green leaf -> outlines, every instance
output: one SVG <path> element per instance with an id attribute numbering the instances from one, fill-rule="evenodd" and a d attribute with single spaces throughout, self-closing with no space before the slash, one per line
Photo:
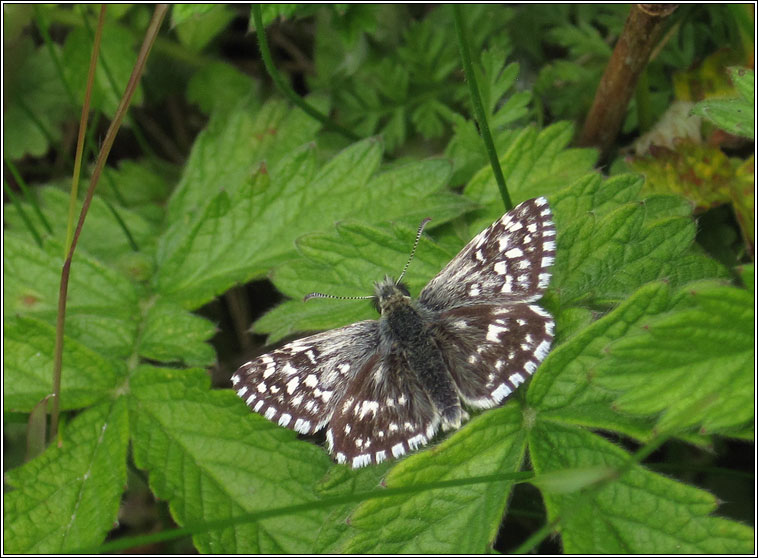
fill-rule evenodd
<path id="1" fill-rule="evenodd" d="M 608 346 L 608 356 L 597 376 L 598 386 L 621 393 L 614 405 L 622 412 L 645 416 L 661 414 L 657 428 L 664 431 L 685 429 L 697 425 L 701 425 L 701 432 L 708 433 L 741 428 L 754 422 L 753 391 L 754 365 L 754 299 L 752 291 L 713 283 L 688 286 L 673 297 L 677 308 L 651 316 L 626 335 Z"/>
<path id="2" fill-rule="evenodd" d="M 210 391 L 207 373 L 203 370 L 172 370 L 141 366 L 131 378 L 130 416 L 135 464 L 149 472 L 151 489 L 157 497 L 168 501 L 172 515 L 179 525 L 217 520 L 250 512 L 307 502 L 315 499 L 311 488 L 329 466 L 329 460 L 323 450 L 308 442 L 297 441 L 296 435 L 249 411 L 242 401 L 230 390 Z M 325 511 L 315 510 L 196 534 L 192 539 L 198 551 L 210 553 L 309 553 L 323 521 Z"/>
<path id="3" fill-rule="evenodd" d="M 94 196 L 80 238 L 77 250 L 83 249 L 93 256 L 107 263 L 117 263 L 120 258 L 133 254 L 134 250 L 125 231 L 120 225 L 113 213 L 114 209 L 138 247 L 149 252 L 154 245 L 158 228 L 130 209 L 111 204 L 112 209 L 98 196 Z M 53 229 L 51 236 L 57 239 L 65 239 L 67 225 L 64 217 L 68 214 L 69 194 L 57 188 L 51 187 L 43 187 L 35 190 L 39 198 L 38 202 L 43 213 L 51 224 Z M 5 217 L 10 228 L 17 232 L 26 231 L 15 208 L 8 207 Z M 141 177 L 146 178 L 147 172 L 142 172 Z M 129 184 L 121 184 L 128 189 Z"/>
<path id="4" fill-rule="evenodd" d="M 634 466 L 619 478 L 595 490 L 568 493 L 542 492 L 550 521 L 559 520 L 564 553 L 570 554 L 639 554 L 662 553 L 717 554 L 752 553 L 754 536 L 752 529 L 738 523 L 709 515 L 717 508 L 717 499 L 709 493 L 651 472 L 639 466 Z M 596 467 L 622 469 L 631 457 L 626 452 L 597 435 L 578 428 L 538 420 L 536 426 L 529 434 L 530 456 L 537 474 L 583 468 Z"/>
<path id="5" fill-rule="evenodd" d="M 213 10 L 218 5 L 214 4 L 177 4 L 172 7 L 171 15 L 172 25 L 176 26 L 191 18 L 196 18 L 206 14 Z"/>
<path id="6" fill-rule="evenodd" d="M 167 301 L 159 300 L 150 306 L 143 318 L 140 340 L 138 351 L 141 356 L 161 362 L 181 362 L 189 366 L 211 366 L 215 360 L 215 352 L 212 346 L 205 342 L 216 333 L 216 327 L 209 321 Z"/>
<path id="7" fill-rule="evenodd" d="M 740 98 L 732 99 L 712 99 L 701 101 L 692 109 L 692 113 L 702 116 L 720 128 L 730 133 L 754 140 L 755 101 L 754 90 L 754 71 L 743 68 L 731 68 L 730 73 Z"/>
<path id="8" fill-rule="evenodd" d="M 259 81 L 241 72 L 232 65 L 218 61 L 214 61 L 202 67 L 199 71 L 195 72 L 190 80 L 187 91 L 187 98 L 192 102 L 197 103 L 206 114 L 212 114 L 217 111 L 223 112 L 233 110 L 240 100 L 249 97 L 254 101 L 258 101 L 260 94 L 261 85 Z M 259 108 L 260 103 L 250 103 L 251 112 Z"/>
<path id="9" fill-rule="evenodd" d="M 106 165 L 103 171 L 101 182 L 96 198 L 107 199 L 119 209 L 123 207 L 129 208 L 138 213 L 144 219 L 152 223 L 161 223 L 164 213 L 162 208 L 157 205 L 165 202 L 174 180 L 173 174 L 174 168 L 160 167 L 153 165 L 153 161 L 145 160 L 124 160 L 119 162 L 117 169 Z M 82 234 L 87 233 L 92 215 L 88 213 L 87 222 Z M 127 220 L 127 226 L 131 233 L 133 225 Z M 146 243 L 140 242 L 140 248 L 144 248 Z M 157 233 L 152 232 L 153 238 Z M 91 212 L 97 208 L 90 208 Z"/>
<path id="10" fill-rule="evenodd" d="M 575 334 L 567 341 L 555 347 L 543 362 L 530 383 L 527 392 L 527 403 L 538 410 L 542 419 L 560 422 L 615 430 L 639 438 L 646 438 L 652 425 L 641 418 L 619 413 L 611 409 L 615 395 L 597 384 L 594 379 L 606 356 L 606 348 L 613 341 L 623 337 L 636 326 L 641 325 L 648 317 L 670 309 L 669 287 L 661 283 L 651 283 L 641 288 L 611 312 Z"/>
<path id="11" fill-rule="evenodd" d="M 5 318 L 4 323 L 3 385 L 4 389 L 3 402 L 6 410 L 31 411 L 35 405 L 52 391 L 53 358 L 55 342 L 55 328 L 36 319 L 20 318 Z M 85 407 L 111 395 L 117 384 L 120 374 L 115 364 L 70 337 L 64 337 L 63 362 L 61 381 L 61 408 L 65 410 Z"/>
<path id="12" fill-rule="evenodd" d="M 134 286 L 122 275 L 89 256 L 83 251 L 78 251 L 73 261 L 68 288 L 66 334 L 108 357 L 125 357 L 131 353 L 137 328 L 138 296 Z M 56 323 L 63 251 L 62 245 L 49 239 L 43 250 L 30 242 L 6 234 L 4 240 L 4 274 L 3 290 L 5 315 L 33 316 L 52 325 Z"/>
<path id="13" fill-rule="evenodd" d="M 4 473 L 6 482 L 15 489 L 4 494 L 4 551 L 13 554 L 58 554 L 100 544 L 117 521 L 121 495 L 126 482 L 126 456 L 128 444 L 128 418 L 123 398 L 88 409 L 72 420 L 63 433 L 63 445 L 51 444 L 43 454 L 21 467 Z"/>
<path id="14" fill-rule="evenodd" d="M 179 4 L 173 6 L 172 17 L 175 32 L 180 43 L 192 52 L 201 52 L 213 38 L 223 31 L 235 16 L 235 12 L 224 5 L 213 4 L 199 5 Z"/>
<path id="15" fill-rule="evenodd" d="M 189 307 L 196 306 L 233 285 L 260 275 L 273 266 L 295 257 L 294 240 L 306 232 L 329 230 L 337 219 L 348 218 L 362 219 L 368 223 L 394 221 L 415 225 L 428 215 L 435 215 L 435 222 L 446 222 L 472 206 L 458 196 L 441 191 L 449 175 L 449 165 L 444 161 L 432 160 L 398 166 L 374 176 L 382 152 L 380 144 L 372 140 L 364 140 L 343 151 L 317 171 L 313 149 L 301 149 L 285 159 L 280 165 L 269 168 L 267 174 L 261 172 L 232 196 L 219 194 L 200 218 L 172 236 L 164 237 L 159 255 L 160 268 L 156 278 L 157 289 Z"/>
<path id="16" fill-rule="evenodd" d="M 415 494 L 366 501 L 357 508 L 350 518 L 352 537 L 342 551 L 347 553 L 420 554 L 479 554 L 489 552 L 496 537 L 513 482 L 507 480 L 459 487 L 422 491 Z M 512 404 L 476 418 L 440 445 L 406 459 L 392 469 L 384 483 L 389 488 L 437 481 L 467 478 L 518 471 L 524 457 L 526 434 L 519 405 Z"/>
<path id="17" fill-rule="evenodd" d="M 346 301 L 322 299 L 302 302 L 303 295 L 313 292 L 321 292 L 343 296 L 372 296 L 374 282 L 387 274 L 398 276 L 408 259 L 416 231 L 408 227 L 378 228 L 355 222 L 338 223 L 336 233 L 315 233 L 301 237 L 297 243 L 302 257 L 279 267 L 273 277 L 273 282 L 279 290 L 292 298 L 267 313 L 255 325 L 256 331 L 270 333 L 270 342 L 295 332 L 326 329 L 376 317 L 376 312 L 367 301 Z M 427 237 L 422 237 L 413 261 L 404 280 L 415 296 L 431 277 L 440 270 L 451 254 L 432 243 Z"/>
<path id="18" fill-rule="evenodd" d="M 527 199 L 541 195 L 549 195 L 567 186 L 591 170 L 596 158 L 596 151 L 589 149 L 566 148 L 573 135 L 572 126 L 566 122 L 561 122 L 539 131 L 534 127 L 525 127 L 509 138 L 509 143 L 501 148 L 499 160 L 503 170 L 508 190 L 515 204 Z M 504 213 L 498 190 L 491 168 L 488 164 L 480 170 L 465 187 L 464 194 L 486 207 L 485 211 L 479 212 L 476 219 L 471 225 L 470 232 L 477 232 L 490 224 Z"/>
<path id="19" fill-rule="evenodd" d="M 28 154 L 35 157 L 43 156 L 50 147 L 50 142 L 57 143 L 61 137 L 60 125 L 70 113 L 71 109 L 62 79 L 47 48 L 43 45 L 35 50 L 29 37 L 24 37 L 5 52 L 6 67 L 4 91 L 6 102 L 3 114 L 3 124 L 9 141 L 4 142 L 4 156 L 13 160 L 19 159 Z"/>
<path id="20" fill-rule="evenodd" d="M 580 302 L 602 304 L 618 302 L 643 284 L 658 279 L 665 279 L 676 285 L 703 278 L 726 276 L 726 271 L 718 264 L 704 255 L 693 246 L 696 229 L 690 216 L 684 216 L 685 207 L 679 202 L 659 197 L 654 198 L 649 209 L 646 203 L 606 204 L 607 209 L 616 206 L 612 211 L 593 211 L 589 213 L 584 209 L 600 189 L 606 191 L 600 195 L 607 198 L 630 199 L 639 189 L 641 181 L 634 176 L 624 175 L 603 182 L 599 177 L 584 179 L 556 197 L 552 203 L 558 234 L 556 261 L 553 269 L 554 279 L 551 286 L 560 298 L 562 306 Z M 580 203 L 570 198 L 577 197 L 584 198 Z"/>
<path id="21" fill-rule="evenodd" d="M 92 90 L 91 108 L 102 111 L 111 119 L 114 115 L 132 72 L 137 56 L 135 35 L 122 25 L 106 22 L 103 28 L 99 58 Z M 78 26 L 71 30 L 66 38 L 61 59 L 63 64 L 67 82 L 73 87 L 78 103 L 83 104 L 94 37 L 86 27 Z M 142 87 L 138 86 L 132 101 L 132 106 L 139 106 L 142 102 Z M 92 28 L 95 23 L 93 18 Z"/>
<path id="22" fill-rule="evenodd" d="M 246 96 L 233 110 L 213 115 L 208 125 L 198 136 L 194 143 L 182 177 L 171 198 L 168 208 L 168 223 L 178 227 L 185 227 L 189 217 L 208 205 L 221 191 L 233 195 L 248 181 L 263 160 L 268 167 L 274 167 L 282 157 L 312 139 L 321 126 L 318 122 L 298 109 L 292 109 L 283 101 L 271 100 L 258 110 Z M 320 110 L 324 110 L 324 104 L 311 100 Z"/>

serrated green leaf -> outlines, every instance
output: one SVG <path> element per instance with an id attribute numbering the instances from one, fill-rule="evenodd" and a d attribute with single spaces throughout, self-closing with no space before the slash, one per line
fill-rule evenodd
<path id="1" fill-rule="evenodd" d="M 430 554 L 447 554 L 451 553 L 478 554 L 487 552 L 494 543 L 513 481 L 499 481 L 460 487 L 425 491 L 413 495 L 363 502 L 350 517 L 352 537 L 342 551 L 349 553 Z M 395 466 L 385 480 L 385 485 L 390 488 L 443 480 L 459 479 L 518 471 L 524 456 L 526 435 L 520 406 L 512 404 L 472 420 L 452 437 L 438 446 L 410 457 Z"/>
<path id="2" fill-rule="evenodd" d="M 579 211 L 576 201 L 569 199 L 575 194 L 585 199 L 584 203 L 592 198 L 591 190 L 600 188 L 603 182 L 582 180 L 552 202 L 558 234 L 554 279 L 551 286 L 560 297 L 562 305 L 570 305 L 580 301 L 600 303 L 617 302 L 645 283 L 659 279 L 665 279 L 676 285 L 703 278 L 726 276 L 726 271 L 716 262 L 705 256 L 694 247 L 695 227 L 691 217 L 682 217 L 684 206 L 675 200 L 653 199 L 649 213 L 646 203 L 631 203 L 620 205 L 607 214 L 596 215 Z M 629 191 L 619 193 L 622 199 L 640 186 L 627 177 L 614 179 L 601 187 L 606 190 L 617 188 Z M 569 210 L 570 215 L 564 213 L 564 202 Z"/>
<path id="3" fill-rule="evenodd" d="M 4 370 L 3 379 L 4 391 L 3 400 L 5 408 L 20 411 L 30 411 L 37 402 L 52 392 L 53 357 L 55 342 L 55 330 L 53 326 L 35 319 L 18 317 L 4 319 L 4 351 L 3 358 Z M 85 407 L 111 395 L 118 381 L 119 373 L 114 363 L 104 358 L 74 339 L 66 337 L 64 341 L 63 356 L 61 408 L 65 410 Z"/>
<path id="4" fill-rule="evenodd" d="M 566 148 L 573 135 L 573 128 L 568 122 L 561 122 L 539 131 L 534 127 L 527 127 L 510 137 L 510 143 L 500 152 L 499 161 L 504 174 L 509 194 L 515 203 L 541 195 L 548 195 L 566 187 L 580 177 L 591 171 L 597 155 L 594 150 L 588 149 Z M 502 202 L 496 203 L 501 198 L 491 168 L 488 164 L 480 170 L 465 187 L 464 194 L 486 207 L 472 224 L 472 233 L 481 230 L 490 224 L 503 213 Z"/>
<path id="5" fill-rule="evenodd" d="M 314 300 L 304 303 L 302 297 L 311 292 L 321 292 L 343 296 L 372 296 L 373 283 L 388 274 L 398 276 L 407 260 L 415 237 L 415 231 L 409 227 L 377 228 L 354 222 L 338 224 L 336 234 L 319 233 L 300 237 L 298 247 L 303 257 L 279 267 L 272 279 L 278 289 L 293 299 L 280 305 L 262 317 L 255 325 L 255 330 L 269 333 L 271 342 L 294 332 L 326 329 L 365 319 L 377 318 L 376 311 L 365 301 Z M 415 296 L 432 276 L 441 269 L 451 255 L 422 236 L 413 261 L 404 279 Z"/>
<path id="6" fill-rule="evenodd" d="M 201 16 L 213 10 L 218 5 L 214 4 L 177 4 L 172 7 L 171 17 L 172 23 L 175 26 L 183 22 L 188 19 Z"/>
<path id="7" fill-rule="evenodd" d="M 118 207 L 127 207 L 139 213 L 141 217 L 152 223 L 161 223 L 164 215 L 162 208 L 158 207 L 158 203 L 164 203 L 171 189 L 169 181 L 173 182 L 172 169 L 157 168 L 152 161 L 144 160 L 137 161 L 129 160 L 119 161 L 118 168 L 108 167 L 104 168 L 97 196 L 108 200 Z M 89 227 L 91 215 L 87 216 L 87 225 L 83 230 L 83 234 Z M 144 248 L 144 242 L 140 242 L 140 248 Z"/>
<path id="8" fill-rule="evenodd" d="M 718 504 L 715 497 L 701 490 L 648 471 L 639 466 L 634 466 L 618 479 L 595 491 L 563 494 L 543 492 L 549 520 L 561 519 L 560 529 L 564 552 L 572 554 L 716 553 L 752 553 L 754 536 L 750 528 L 735 522 L 711 516 Z M 607 467 L 619 470 L 631 459 L 624 451 L 599 436 L 572 426 L 565 426 L 538 420 L 537 425 L 529 434 L 530 455 L 535 471 L 539 474 L 570 469 L 592 467 Z"/>
<path id="9" fill-rule="evenodd" d="M 211 114 L 217 111 L 232 111 L 242 98 L 250 97 L 252 101 L 249 106 L 252 111 L 258 110 L 260 105 L 259 98 L 261 86 L 259 81 L 243 73 L 230 64 L 218 61 L 214 61 L 205 66 L 195 73 L 190 80 L 187 91 L 187 99 L 198 104 L 206 114 Z"/>
<path id="10" fill-rule="evenodd" d="M 181 362 L 189 366 L 210 366 L 215 360 L 215 350 L 206 342 L 217 332 L 214 324 L 199 316 L 190 313 L 181 307 L 167 301 L 159 300 L 149 307 L 143 319 L 138 351 L 141 356 L 162 362 Z"/>
<path id="11" fill-rule="evenodd" d="M 205 206 L 221 192 L 233 195 L 248 181 L 263 160 L 269 168 L 274 167 L 280 159 L 298 147 L 312 140 L 321 126 L 316 120 L 297 109 L 292 109 L 283 101 L 271 100 L 258 109 L 249 99 L 244 99 L 232 110 L 213 115 L 207 127 L 198 135 L 184 169 L 183 175 L 170 200 L 168 208 L 168 222 L 174 226 L 185 227 L 189 219 Z M 308 100 L 320 110 L 324 110 L 324 103 L 313 99 Z"/>
<path id="12" fill-rule="evenodd" d="M 126 480 L 126 456 L 128 444 L 128 419 L 126 405 L 122 398 L 87 409 L 72 420 L 63 433 L 63 445 L 51 444 L 43 454 L 19 468 L 5 473 L 5 481 L 16 489 L 4 494 L 4 551 L 15 554 L 59 554 L 100 544 L 117 521 L 120 500 Z"/>
<path id="13" fill-rule="evenodd" d="M 706 283 L 688 286 L 675 296 L 676 309 L 650 316 L 626 335 L 608 346 L 608 360 L 603 363 L 597 377 L 597 385 L 622 394 L 614 404 L 621 412 L 647 416 L 661 414 L 657 429 L 680 431 L 699 424 L 702 431 L 709 433 L 740 428 L 754 420 L 753 366 L 755 357 L 753 332 L 754 318 L 754 298 L 750 290 Z"/>
<path id="14" fill-rule="evenodd" d="M 661 283 L 651 283 L 641 288 L 610 313 L 573 335 L 569 340 L 553 349 L 535 374 L 527 390 L 527 401 L 530 406 L 538 410 L 542 418 L 561 422 L 616 430 L 640 438 L 646 437 L 651 425 L 639 417 L 619 414 L 611 409 L 615 395 L 597 385 L 594 380 L 598 369 L 606 355 L 606 347 L 613 341 L 622 337 L 636 325 L 643 323 L 648 316 L 667 311 L 671 306 L 669 287 Z"/>
<path id="15" fill-rule="evenodd" d="M 202 370 L 172 370 L 141 366 L 131 378 L 130 415 L 135 464 L 149 472 L 151 489 L 157 497 L 168 501 L 172 515 L 180 525 L 221 519 L 245 513 L 301 503 L 316 499 L 311 488 L 329 466 L 329 460 L 324 451 L 310 443 L 297 441 L 295 433 L 284 429 L 249 411 L 242 401 L 230 390 L 210 391 L 207 373 Z M 198 551 L 212 553 L 309 553 L 324 518 L 325 511 L 315 510 L 196 534 L 193 539 Z"/>
<path id="16" fill-rule="evenodd" d="M 195 5 L 179 5 L 174 6 L 172 13 L 172 18 L 176 35 L 182 45 L 192 52 L 199 52 L 204 49 L 213 38 L 226 28 L 235 16 L 235 12 L 227 6 L 217 4 Z"/>
<path id="17" fill-rule="evenodd" d="M 92 90 L 90 104 L 91 109 L 101 110 L 109 117 L 113 117 L 121 99 L 137 58 L 135 35 L 127 28 L 118 24 L 106 22 L 103 28 L 99 57 Z M 78 103 L 83 104 L 94 37 L 88 29 L 83 26 L 73 28 L 66 37 L 61 58 L 67 81 L 73 89 Z M 139 106 L 142 102 L 142 87 L 138 85 L 131 102 L 131 106 Z"/>
<path id="18" fill-rule="evenodd" d="M 78 251 L 73 261 L 68 288 L 66 334 L 108 357 L 124 357 L 131 353 L 137 329 L 138 297 L 134 286 L 123 276 L 82 251 Z M 3 283 L 4 315 L 34 316 L 45 321 L 52 326 L 56 321 L 61 272 L 63 247 L 49 239 L 43 249 L 22 239 L 6 234 L 4 238 L 4 279 Z"/>
<path id="19" fill-rule="evenodd" d="M 373 176 L 381 157 L 381 145 L 373 140 L 364 140 L 343 151 L 317 171 L 313 149 L 306 149 L 295 152 L 267 174 L 260 173 L 234 196 L 218 195 L 201 218 L 175 238 L 163 237 L 164 249 L 159 255 L 161 265 L 156 279 L 158 290 L 191 308 L 238 282 L 246 281 L 275 265 L 295 257 L 294 239 L 307 232 L 329 230 L 337 219 L 356 218 L 371 223 L 393 221 L 415 225 L 428 215 L 433 215 L 439 224 L 459 215 L 471 206 L 465 199 L 442 191 L 451 170 L 445 161 L 431 160 L 398 166 Z"/>
<path id="20" fill-rule="evenodd" d="M 754 71 L 742 68 L 734 68 L 730 72 L 740 97 L 736 99 L 712 99 L 701 101 L 692 109 L 693 113 L 704 117 L 720 128 L 732 134 L 754 139 L 755 102 L 754 91 Z"/>
<path id="21" fill-rule="evenodd" d="M 79 247 L 104 262 L 114 264 L 121 258 L 135 252 L 125 231 L 119 224 L 110 207 L 98 196 L 94 196 L 80 238 Z M 64 216 L 68 214 L 69 194 L 55 187 L 43 187 L 36 190 L 40 207 L 53 229 L 51 236 L 57 239 L 65 239 L 67 224 Z M 116 211 L 134 241 L 140 249 L 150 252 L 154 244 L 158 229 L 133 211 L 114 204 L 110 205 Z M 8 207 L 5 213 L 5 219 L 9 227 L 15 232 L 22 234 L 31 240 L 15 208 Z M 29 213 L 28 205 L 23 204 Z"/>
<path id="22" fill-rule="evenodd" d="M 49 147 L 50 141 L 57 142 L 61 135 L 60 125 L 72 109 L 69 104 L 63 82 L 45 45 L 40 46 L 35 50 L 30 38 L 23 38 L 5 53 L 5 60 L 15 62 L 6 65 L 7 72 L 4 76 L 6 105 L 3 112 L 4 128 L 8 135 L 3 147 L 5 157 L 14 160 L 22 158 L 26 154 L 39 157 L 45 154 Z"/>

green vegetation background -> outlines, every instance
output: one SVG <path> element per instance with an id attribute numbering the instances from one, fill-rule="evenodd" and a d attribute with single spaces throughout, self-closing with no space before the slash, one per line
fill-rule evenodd
<path id="1" fill-rule="evenodd" d="M 550 290 L 542 302 L 558 321 L 555 346 L 527 387 L 502 407 L 475 416 L 462 429 L 403 460 L 355 471 L 333 463 L 323 448 L 252 413 L 228 386 L 231 372 L 252 353 L 298 332 L 326 329 L 374 316 L 368 304 L 322 300 L 303 305 L 304 293 L 366 294 L 375 279 L 401 270 L 420 219 L 433 217 L 406 278 L 414 295 L 466 242 L 505 211 L 472 114 L 450 5 L 263 5 L 263 19 L 278 67 L 307 101 L 364 140 L 348 140 L 294 107 L 274 88 L 262 65 L 247 5 L 175 5 L 163 25 L 135 99 L 97 190 L 72 266 L 63 355 L 61 442 L 34 450 L 26 421 L 51 390 L 58 292 L 65 241 L 73 156 L 98 6 L 4 5 L 5 40 L 3 305 L 4 509 L 4 551 L 11 553 L 53 553 L 133 547 L 152 552 L 280 553 L 465 553 L 525 551 L 583 553 L 752 553 L 754 497 L 754 168 L 753 9 L 747 5 L 683 5 L 676 11 L 630 107 L 611 161 L 571 145 L 630 8 L 625 5 L 466 5 L 463 13 L 484 105 L 513 202 L 547 195 L 555 215 L 558 249 Z M 152 11 L 148 5 L 110 5 L 107 12 L 85 155 L 90 164 L 120 98 Z M 653 149 L 631 146 L 642 136 Z"/>

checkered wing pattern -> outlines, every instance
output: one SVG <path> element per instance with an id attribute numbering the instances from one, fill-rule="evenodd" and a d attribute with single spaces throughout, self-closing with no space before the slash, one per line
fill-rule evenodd
<path id="1" fill-rule="evenodd" d="M 322 428 L 329 420 L 335 407 L 335 403 L 340 400 L 355 374 L 375 354 L 379 341 L 377 320 L 361 322 L 294 341 L 270 353 L 264 354 L 241 366 L 232 377 L 232 383 L 238 394 L 252 410 L 277 423 L 303 434 L 310 434 Z"/>
<path id="2" fill-rule="evenodd" d="M 486 303 L 497 303 L 532 302 L 541 298 L 550 280 L 549 268 L 553 265 L 555 253 L 555 229 L 547 199 L 540 197 L 522 203 L 476 236 L 441 272 L 430 281 L 420 294 L 419 303 L 426 308 L 439 311 L 459 306 Z"/>

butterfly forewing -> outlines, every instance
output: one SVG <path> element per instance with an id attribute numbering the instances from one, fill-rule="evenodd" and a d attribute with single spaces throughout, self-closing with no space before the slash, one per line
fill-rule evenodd
<path id="1" fill-rule="evenodd" d="M 486 303 L 532 302 L 540 298 L 547 287 L 550 278 L 549 269 L 553 263 L 555 252 L 555 230 L 547 200 L 540 197 L 522 203 L 476 236 L 421 292 L 419 302 L 422 306 L 439 311 L 457 306 Z"/>
<path id="2" fill-rule="evenodd" d="M 232 377 L 233 388 L 252 410 L 281 425 L 305 434 L 314 432 L 322 428 L 330 418 L 335 404 L 350 385 L 350 380 L 375 351 L 379 343 L 377 321 L 370 320 L 361 322 L 294 341 L 270 353 L 262 355 L 240 367 Z"/>

